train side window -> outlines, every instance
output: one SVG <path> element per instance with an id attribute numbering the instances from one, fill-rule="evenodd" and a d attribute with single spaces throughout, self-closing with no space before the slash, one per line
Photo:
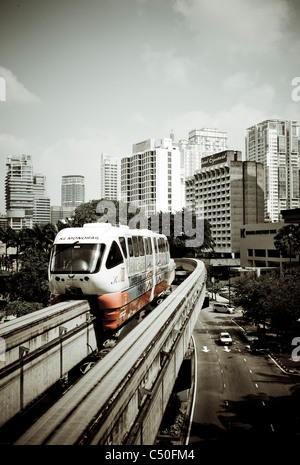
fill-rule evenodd
<path id="1" fill-rule="evenodd" d="M 107 258 L 106 263 L 106 268 L 109 269 L 113 268 L 122 263 L 123 263 L 123 257 L 120 249 L 118 245 L 115 241 L 113 241 Z"/>
<path id="2" fill-rule="evenodd" d="M 128 237 L 128 242 L 129 256 L 132 257 L 133 257 L 134 253 L 133 252 L 133 247 L 132 238 L 130 237 Z"/>
<path id="3" fill-rule="evenodd" d="M 158 246 L 159 252 L 162 252 L 162 240 L 160 237 L 158 240 Z"/>
<path id="4" fill-rule="evenodd" d="M 152 238 L 148 237 L 148 244 L 149 250 L 149 254 L 152 255 L 152 244 L 151 239 Z"/>
<path id="5" fill-rule="evenodd" d="M 138 238 L 135 236 L 132 237 L 133 243 L 134 256 L 137 257 L 139 256 L 139 251 Z"/>
<path id="6" fill-rule="evenodd" d="M 144 256 L 145 254 L 144 244 L 143 237 L 139 236 L 138 235 L 139 251 L 139 256 Z"/>
<path id="7" fill-rule="evenodd" d="M 123 252 L 124 253 L 124 257 L 127 258 L 127 251 L 125 237 L 119 237 L 120 244 Z"/>
<path id="8" fill-rule="evenodd" d="M 147 254 L 150 255 L 152 254 L 152 251 L 151 240 L 149 236 L 147 239 L 146 237 L 147 249 Z"/>
<path id="9" fill-rule="evenodd" d="M 145 242 L 144 247 L 145 245 L 145 251 L 146 255 L 149 255 L 150 251 L 149 253 L 149 247 L 148 238 L 145 238 Z"/>
<path id="10" fill-rule="evenodd" d="M 155 252 L 158 253 L 158 241 L 155 237 L 154 240 Z"/>

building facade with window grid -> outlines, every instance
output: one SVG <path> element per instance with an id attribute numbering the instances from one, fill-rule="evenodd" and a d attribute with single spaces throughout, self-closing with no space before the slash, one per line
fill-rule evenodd
<path id="1" fill-rule="evenodd" d="M 194 129 L 189 132 L 188 140 L 180 140 L 179 144 L 185 177 L 193 176 L 194 172 L 201 169 L 201 160 L 205 157 L 223 151 L 227 149 L 227 133 L 214 128 L 204 128 L 200 129 Z"/>
<path id="2" fill-rule="evenodd" d="M 299 182 L 299 129 L 297 121 L 289 121 L 273 119 L 268 119 L 247 129 L 246 142 L 246 160 L 260 162 L 264 163 L 265 175 L 265 198 L 264 215 L 266 219 L 273 221 L 281 221 L 280 210 L 298 208 L 300 199 Z"/>
<path id="3" fill-rule="evenodd" d="M 100 165 L 100 198 L 110 200 L 120 200 L 120 160 L 112 157 L 107 154 L 101 154 Z"/>
<path id="4" fill-rule="evenodd" d="M 22 229 L 23 227 L 32 228 L 33 224 L 34 195 L 33 192 L 33 168 L 31 155 L 22 155 L 20 156 L 16 156 L 8 157 L 6 167 L 7 165 L 7 170 L 5 182 L 5 196 L 7 220 L 7 226 L 16 229 Z"/>
<path id="5" fill-rule="evenodd" d="M 121 200 L 127 203 L 134 202 L 142 207 L 147 217 L 160 211 L 165 212 L 173 212 L 181 210 L 183 203 L 183 192 L 184 186 L 181 182 L 180 171 L 180 155 L 178 145 L 173 143 L 172 138 L 158 139 L 160 140 L 150 139 L 133 145 L 133 153 L 131 157 L 126 157 L 121 160 Z"/>
<path id="6" fill-rule="evenodd" d="M 194 212 L 198 218 L 203 218 L 208 220 L 211 226 L 211 232 L 215 245 L 214 251 L 225 257 L 235 254 L 239 257 L 240 245 L 240 228 L 242 224 L 259 222 L 263 220 L 264 193 L 263 188 L 263 165 L 259 163 L 242 161 L 242 153 L 238 151 L 227 150 L 202 159 L 202 168 L 196 172 L 193 176 L 186 179 L 186 206 Z"/>
<path id="7" fill-rule="evenodd" d="M 76 208 L 81 204 L 85 202 L 85 191 L 84 176 L 80 175 L 66 175 L 62 177 L 61 194 L 61 205 L 64 207 L 72 207 Z"/>

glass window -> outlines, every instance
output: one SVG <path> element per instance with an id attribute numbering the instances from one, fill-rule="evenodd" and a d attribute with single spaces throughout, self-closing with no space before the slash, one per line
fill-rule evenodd
<path id="1" fill-rule="evenodd" d="M 138 238 L 135 236 L 132 237 L 133 242 L 133 246 L 134 256 L 137 257 L 139 256 L 139 251 Z"/>
<path id="2" fill-rule="evenodd" d="M 138 237 L 139 249 L 139 256 L 144 256 L 145 254 L 144 244 L 143 237 L 138 236 L 140 237 Z"/>
<path id="3" fill-rule="evenodd" d="M 51 272 L 56 273 L 64 273 L 68 274 L 81 273 L 95 273 L 99 271 L 103 254 L 105 249 L 105 244 L 85 244 L 76 242 L 72 244 L 57 244 L 54 246 L 51 260 Z"/>
<path id="4" fill-rule="evenodd" d="M 107 258 L 106 263 L 106 268 L 109 269 L 113 268 L 122 263 L 123 263 L 123 257 L 120 249 L 118 245 L 115 241 L 113 241 Z"/>
<path id="5" fill-rule="evenodd" d="M 129 256 L 132 257 L 133 257 L 134 253 L 133 252 L 133 247 L 132 238 L 130 237 L 128 237 L 128 242 Z"/>
<path id="6" fill-rule="evenodd" d="M 148 246 L 148 251 L 150 252 L 148 252 L 151 256 L 152 252 L 152 249 L 151 238 L 149 238 L 151 237 L 147 238 Z"/>
<path id="7" fill-rule="evenodd" d="M 124 237 L 119 237 L 120 244 L 125 258 L 127 258 L 127 254 L 126 241 Z"/>

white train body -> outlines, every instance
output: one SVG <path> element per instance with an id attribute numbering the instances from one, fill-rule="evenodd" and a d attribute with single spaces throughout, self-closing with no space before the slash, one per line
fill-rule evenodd
<path id="1" fill-rule="evenodd" d="M 51 304 L 57 303 L 62 300 L 80 298 L 96 298 L 104 330 L 115 330 L 165 290 L 173 281 L 175 274 L 175 265 L 174 260 L 170 258 L 169 246 L 166 236 L 147 230 L 132 230 L 125 226 L 116 227 L 106 223 L 90 223 L 81 228 L 65 228 L 58 233 L 55 239 L 49 265 L 49 283 L 51 294 Z"/>

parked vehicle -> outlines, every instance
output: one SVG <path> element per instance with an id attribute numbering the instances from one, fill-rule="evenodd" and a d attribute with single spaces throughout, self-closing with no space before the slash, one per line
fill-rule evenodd
<path id="1" fill-rule="evenodd" d="M 250 330 L 244 330 L 243 332 L 243 336 L 246 341 L 250 343 L 258 340 L 258 337 L 256 331 Z"/>
<path id="2" fill-rule="evenodd" d="M 221 332 L 219 336 L 219 342 L 224 345 L 232 345 L 232 339 L 229 333 L 227 332 Z"/>
<path id="3" fill-rule="evenodd" d="M 226 313 L 230 313 L 231 314 L 235 312 L 235 307 L 228 305 L 230 304 L 222 303 L 214 303 L 214 304 L 213 308 L 214 312 Z"/>
<path id="4" fill-rule="evenodd" d="M 267 347 L 259 346 L 256 345 L 252 343 L 251 344 L 247 346 L 247 350 L 253 354 L 258 355 L 265 355 L 269 353 L 269 349 Z"/>

